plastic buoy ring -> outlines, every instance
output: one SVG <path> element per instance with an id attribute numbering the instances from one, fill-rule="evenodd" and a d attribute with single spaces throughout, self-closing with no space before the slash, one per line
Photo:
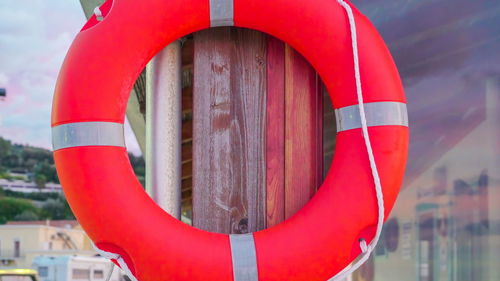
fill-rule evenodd
<path id="1" fill-rule="evenodd" d="M 383 41 L 369 21 L 353 7 L 351 24 L 345 7 L 333 0 L 302 1 L 278 0 L 142 0 L 109 0 L 99 8 L 99 18 L 93 16 L 76 37 L 65 59 L 56 88 L 52 118 L 54 153 L 59 177 L 71 207 L 79 221 L 99 249 L 109 252 L 109 257 L 119 259 L 120 265 L 141 281 L 186 280 L 246 281 L 251 280 L 294 280 L 321 281 L 329 279 L 351 263 L 361 252 L 359 240 L 364 239 L 369 243 L 375 236 L 378 218 L 376 193 L 359 113 L 357 78 L 363 86 L 364 110 L 374 156 L 383 189 L 385 218 L 393 206 L 401 185 L 407 156 L 408 134 L 405 98 L 398 72 Z M 293 217 L 278 226 L 248 235 L 227 235 L 206 232 L 183 224 L 160 209 L 145 192 L 136 178 L 128 160 L 123 137 L 123 124 L 128 97 L 134 81 L 149 60 L 166 45 L 180 37 L 202 29 L 223 25 L 232 25 L 266 32 L 288 43 L 302 54 L 315 68 L 326 84 L 336 110 L 338 134 L 334 160 L 326 179 L 313 199 Z M 353 66 L 352 22 L 356 22 L 360 73 L 357 77 Z"/>

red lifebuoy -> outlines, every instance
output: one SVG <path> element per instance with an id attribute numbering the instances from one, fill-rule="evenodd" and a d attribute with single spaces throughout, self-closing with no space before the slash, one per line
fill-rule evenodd
<path id="1" fill-rule="evenodd" d="M 99 19 L 94 15 L 74 40 L 62 67 L 55 93 L 52 120 L 55 161 L 61 182 L 70 205 L 81 225 L 100 249 L 116 254 L 140 281 L 179 280 L 230 281 L 255 280 L 322 281 L 330 278 L 344 268 L 360 254 L 359 239 L 373 240 L 377 224 L 377 202 L 368 156 L 359 122 L 358 104 L 349 19 L 341 5 L 336 0 L 318 0 L 314 1 L 266 0 L 109 0 L 100 8 Z M 145 192 L 136 178 L 128 160 L 123 138 L 123 124 L 128 97 L 136 78 L 149 60 L 167 44 L 180 37 L 199 30 L 220 25 L 231 25 L 263 31 L 283 40 L 300 52 L 315 68 L 327 86 L 337 113 L 338 132 L 334 161 L 324 183 L 312 200 L 294 216 L 280 225 L 248 235 L 226 235 L 206 232 L 183 224 L 170 216 L 157 206 Z M 404 92 L 396 67 L 383 41 L 369 21 L 353 7 L 359 46 L 359 58 L 365 108 L 373 150 L 383 188 L 386 218 L 393 206 L 401 185 L 407 156 L 408 133 Z"/>

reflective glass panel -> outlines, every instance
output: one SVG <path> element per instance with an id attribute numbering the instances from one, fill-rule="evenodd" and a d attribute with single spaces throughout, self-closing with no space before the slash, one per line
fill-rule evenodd
<path id="1" fill-rule="evenodd" d="M 352 0 L 354 4 L 369 17 L 387 42 L 397 64 L 404 83 L 408 102 L 411 136 L 409 159 L 404 186 L 392 213 L 386 224 L 383 237 L 373 259 L 360 271 L 353 276 L 353 281 L 500 281 L 500 1 L 496 0 Z"/>

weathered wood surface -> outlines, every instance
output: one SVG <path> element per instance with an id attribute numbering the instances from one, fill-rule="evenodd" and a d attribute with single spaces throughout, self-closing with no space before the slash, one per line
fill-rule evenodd
<path id="1" fill-rule="evenodd" d="M 193 179 L 193 222 L 196 227 L 207 230 L 224 233 L 244 233 L 265 228 L 265 149 L 263 140 L 265 136 L 265 101 L 266 69 L 265 62 L 266 46 L 265 35 L 255 31 L 231 28 L 216 28 L 194 33 L 194 96 L 193 157 L 194 170 Z"/>
<path id="2" fill-rule="evenodd" d="M 285 44 L 281 41 L 268 35 L 267 46 L 267 99 L 266 120 L 267 124 L 266 131 L 266 176 L 267 190 L 266 195 L 267 223 L 267 227 L 273 226 L 281 222 L 285 219 Z"/>
<path id="3" fill-rule="evenodd" d="M 289 218 L 304 206 L 314 195 L 322 180 L 321 172 L 322 166 L 322 140 L 320 127 L 322 116 L 322 100 L 317 88 L 318 84 L 316 72 L 301 55 L 287 45 L 285 49 L 285 170 L 285 218 Z"/>
<path id="4" fill-rule="evenodd" d="M 323 88 L 314 70 L 303 57 L 286 44 L 269 36 L 268 41 L 267 66 L 268 75 L 267 111 L 266 159 L 267 175 L 267 227 L 273 226 L 292 216 L 305 205 L 314 194 L 322 181 L 323 153 L 322 127 L 323 123 L 323 102 L 321 93 Z"/>
<path id="5" fill-rule="evenodd" d="M 322 147 L 322 135 L 323 101 L 316 73 L 303 57 L 279 40 L 254 31 L 232 28 L 218 28 L 194 34 L 194 91 L 193 200 L 193 225 L 199 228 L 222 233 L 241 233 L 259 230 L 279 223 L 293 215 L 309 201 L 322 181 L 323 154 Z"/>
<path id="6" fill-rule="evenodd" d="M 323 97 L 323 118 L 322 122 L 323 144 L 323 179 L 326 175 L 331 166 L 333 159 L 334 154 L 334 150 L 336 143 L 336 133 L 337 129 L 336 124 L 335 114 L 331 100 L 329 95 L 324 86 L 320 87 L 320 91 Z"/>

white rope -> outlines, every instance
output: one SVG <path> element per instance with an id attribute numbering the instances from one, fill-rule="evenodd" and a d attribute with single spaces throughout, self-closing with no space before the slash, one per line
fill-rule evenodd
<path id="1" fill-rule="evenodd" d="M 375 248 L 380 238 L 384 221 L 384 201 L 381 183 L 369 135 L 365 112 L 361 80 L 358 48 L 357 33 L 356 25 L 354 15 L 351 7 L 343 0 L 336 0 L 346 11 L 349 21 L 351 36 L 353 54 L 357 96 L 363 136 L 368 154 L 373 180 L 375 185 L 378 209 L 378 219 L 376 232 L 375 236 L 369 245 L 366 244 L 366 240 L 362 239 L 360 241 L 360 247 L 362 251 L 361 257 L 355 262 L 345 268 L 328 281 L 342 281 L 366 262 Z"/>
<path id="2" fill-rule="evenodd" d="M 110 281 L 114 270 L 115 265 L 112 261 L 111 264 L 110 269 L 107 276 L 105 280 L 108 281 Z"/>
<path id="3" fill-rule="evenodd" d="M 125 261 L 121 256 L 121 255 L 110 252 L 104 251 L 100 249 L 94 244 L 92 244 L 96 252 L 103 257 L 111 260 L 112 259 L 116 260 L 121 269 L 122 269 L 129 278 L 132 281 L 138 281 L 132 273 L 129 268 Z"/>
<path id="4" fill-rule="evenodd" d="M 94 10 L 94 14 L 95 14 L 97 20 L 99 21 L 103 21 L 104 17 L 101 11 L 99 6 L 96 6 Z"/>

